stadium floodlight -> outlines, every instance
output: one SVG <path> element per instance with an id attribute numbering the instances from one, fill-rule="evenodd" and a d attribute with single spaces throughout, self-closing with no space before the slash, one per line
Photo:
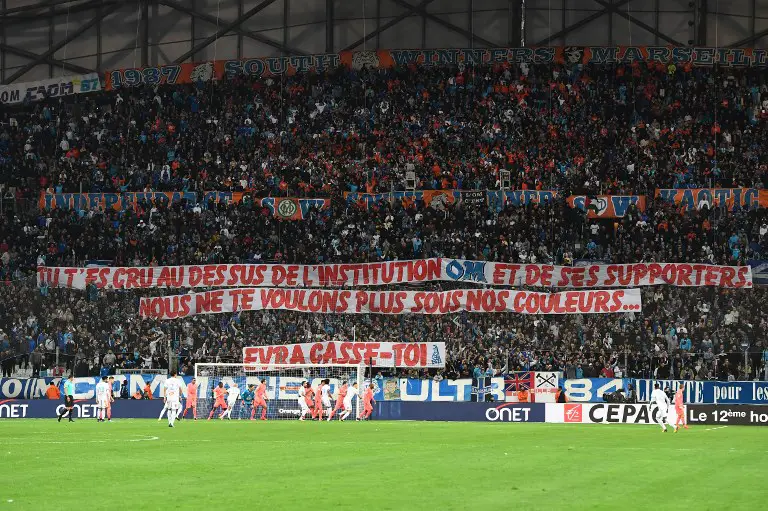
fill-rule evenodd
<path id="1" fill-rule="evenodd" d="M 352 406 L 348 419 L 357 418 L 362 410 L 362 399 L 365 381 L 365 365 L 279 364 L 205 363 L 197 363 L 195 367 L 195 377 L 198 384 L 198 418 L 219 418 L 223 410 L 216 409 L 216 387 L 231 390 L 227 408 L 234 408 L 226 415 L 232 419 L 261 419 L 263 410 L 259 408 L 256 414 L 252 413 L 253 406 L 248 403 L 250 395 L 245 393 L 250 390 L 256 394 L 263 380 L 266 393 L 266 420 L 298 420 L 305 409 L 300 400 L 304 401 L 309 409 L 305 416 L 306 421 L 318 416 L 316 403 L 322 406 L 322 418 L 326 421 L 331 410 L 333 420 L 340 418 L 343 411 L 343 403 L 338 394 L 346 381 L 348 392 L 348 403 Z M 330 403 L 315 399 L 315 394 L 327 394 Z M 301 391 L 303 382 L 309 383 L 309 388 Z M 311 399 L 302 398 L 302 394 L 310 394 L 311 389 Z M 258 404 L 258 396 L 254 396 L 253 404 Z M 233 400 L 233 394 L 240 394 L 240 398 Z M 328 388 L 322 391 L 326 379 Z M 355 397 L 354 384 L 358 384 Z"/>

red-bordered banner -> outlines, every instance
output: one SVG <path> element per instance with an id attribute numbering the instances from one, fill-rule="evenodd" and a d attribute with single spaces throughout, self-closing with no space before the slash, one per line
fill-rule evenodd
<path id="1" fill-rule="evenodd" d="M 335 341 L 251 347 L 243 347 L 243 364 L 250 366 L 260 366 L 272 364 L 327 364 L 356 366 L 362 364 L 379 367 L 441 368 L 445 366 L 446 355 L 444 342 L 406 342 L 402 343 L 382 342 Z"/>
<path id="2" fill-rule="evenodd" d="M 545 293 L 511 290 L 479 289 L 465 289 L 439 292 L 263 288 L 234 288 L 179 295 L 142 298 L 140 302 L 140 317 L 159 319 L 174 319 L 196 315 L 261 310 L 289 310 L 308 313 L 359 314 L 449 314 L 463 311 L 484 313 L 505 312 L 523 314 L 598 314 L 642 311 L 640 289 L 598 290 L 578 290 L 555 293 Z"/>
<path id="3" fill-rule="evenodd" d="M 553 287 L 562 288 L 633 287 L 655 285 L 670 285 L 684 287 L 711 286 L 729 288 L 751 288 L 753 283 L 751 267 L 724 266 L 689 263 L 642 263 L 614 265 L 564 266 L 504 263 L 443 258 L 351 264 L 299 265 L 269 264 L 221 264 L 148 267 L 38 267 L 38 285 L 78 289 L 85 289 L 90 284 L 102 289 L 193 288 L 230 287 L 287 287 L 296 288 L 381 286 L 395 284 L 416 284 L 441 281 L 516 287 Z"/>

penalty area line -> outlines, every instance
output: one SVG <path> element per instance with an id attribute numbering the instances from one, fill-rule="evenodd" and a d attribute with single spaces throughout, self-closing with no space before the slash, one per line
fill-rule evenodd
<path id="1" fill-rule="evenodd" d="M 162 439 L 157 436 L 148 436 L 144 437 L 131 439 L 121 439 L 117 438 L 105 439 L 83 440 L 59 441 L 38 440 L 23 438 L 4 438 L 0 439 L 0 445 L 6 446 L 15 445 L 25 445 L 30 443 L 41 444 L 80 444 L 103 443 L 132 442 L 148 442 L 152 441 L 173 442 L 196 443 L 210 442 L 213 440 L 207 439 Z"/>
<path id="2" fill-rule="evenodd" d="M 131 442 L 155 441 L 160 440 L 160 437 L 154 436 L 143 437 L 130 439 L 116 439 L 118 438 L 104 439 L 81 440 L 63 441 L 41 440 L 30 439 L 32 443 L 41 444 L 76 444 L 99 443 Z M 7 438 L 5 439 L 0 439 L 0 445 L 12 445 L 10 444 L 20 445 L 30 443 L 25 441 L 16 441 L 6 442 L 3 440 L 10 440 Z M 20 438 L 13 438 L 13 440 L 23 440 Z"/>

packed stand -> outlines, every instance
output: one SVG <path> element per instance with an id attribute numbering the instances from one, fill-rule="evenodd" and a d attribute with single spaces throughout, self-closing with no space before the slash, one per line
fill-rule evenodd
<path id="1" fill-rule="evenodd" d="M 5 308 L 0 308 L 0 353 L 4 374 L 31 367 L 52 367 L 57 346 L 61 363 L 79 374 L 168 366 L 168 348 L 187 374 L 196 361 L 238 361 L 244 346 L 325 339 L 446 340 L 450 361 L 439 377 L 468 376 L 478 368 L 563 370 L 567 376 L 630 375 L 705 379 L 764 378 L 768 350 L 761 290 L 649 288 L 643 292 L 644 313 L 607 316 L 527 316 L 464 314 L 440 317 L 318 316 L 273 312 L 197 317 L 182 322 L 153 322 L 136 318 L 138 293 L 36 289 L 33 276 L 36 265 L 82 265 L 93 259 L 129 266 L 231 262 L 359 262 L 444 256 L 483 260 L 567 264 L 582 259 L 616 262 L 703 262 L 738 265 L 768 256 L 768 219 L 765 210 L 730 213 L 716 208 L 682 214 L 675 206 L 651 200 L 655 187 L 762 187 L 766 180 L 765 116 L 768 111 L 768 88 L 757 71 L 615 66 L 538 66 L 336 71 L 323 76 L 306 74 L 260 80 L 239 78 L 201 86 L 147 87 L 43 102 L 4 112 L 0 136 L 0 183 L 17 188 L 17 198 L 32 200 L 43 190 L 59 192 L 247 190 L 254 196 L 330 197 L 331 208 L 311 211 L 303 221 L 280 221 L 252 202 L 234 205 L 141 204 L 136 210 L 99 212 L 17 210 L 0 216 L 0 291 Z M 617 220 L 591 220 L 559 199 L 549 205 L 470 207 L 460 203 L 429 207 L 419 203 L 383 201 L 370 209 L 344 200 L 343 191 L 402 191 L 406 172 L 416 172 L 418 189 L 498 189 L 501 169 L 511 171 L 513 189 L 558 189 L 562 193 L 647 194 L 648 207 Z"/>
<path id="2" fill-rule="evenodd" d="M 23 110 L 5 110 L 0 138 L 0 181 L 23 189 L 34 199 L 39 189 L 84 192 L 164 190 L 251 190 L 258 196 L 328 196 L 343 191 L 389 191 L 403 188 L 406 171 L 416 172 L 419 189 L 498 189 L 499 169 L 512 171 L 512 189 L 557 189 L 564 193 L 651 194 L 655 188 L 714 187 L 763 187 L 767 179 L 765 121 L 768 112 L 768 85 L 761 70 L 641 66 L 536 65 L 513 67 L 443 67 L 351 70 L 343 68 L 321 75 L 311 73 L 256 80 L 240 77 L 200 86 L 146 87 L 84 95 L 30 105 Z"/>

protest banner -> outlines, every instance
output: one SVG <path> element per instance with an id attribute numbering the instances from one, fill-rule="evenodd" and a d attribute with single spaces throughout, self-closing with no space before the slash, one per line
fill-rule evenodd
<path id="1" fill-rule="evenodd" d="M 141 298 L 139 307 L 141 318 L 173 319 L 197 315 L 260 310 L 288 310 L 310 313 L 363 314 L 446 314 L 464 311 L 470 312 L 495 313 L 505 312 L 523 314 L 595 314 L 642 311 L 640 289 L 602 290 L 578 290 L 555 293 L 542 293 L 526 291 L 485 289 L 464 289 L 448 291 L 383 291 L 267 288 L 232 288 L 180 295 Z"/>
<path id="2" fill-rule="evenodd" d="M 573 288 L 626 287 L 669 285 L 684 287 L 710 286 L 728 288 L 752 288 L 752 267 L 741 267 L 686 263 L 591 264 L 582 266 L 561 266 L 534 264 L 521 264 L 442 258 L 427 259 L 370 263 L 307 265 L 269 264 L 218 264 L 175 266 L 125 267 L 98 266 L 82 268 L 74 267 L 37 267 L 38 285 L 85 290 L 90 284 L 102 289 L 191 288 L 204 287 L 347 287 L 380 286 L 395 284 L 416 284 L 439 281 L 476 283 L 496 286 Z"/>
<path id="3" fill-rule="evenodd" d="M 243 363 L 248 366 L 260 366 L 272 364 L 327 364 L 356 366 L 360 364 L 371 365 L 375 367 L 440 368 L 445 366 L 445 342 L 371 342 L 325 341 L 326 342 L 300 343 L 283 345 L 248 347 L 243 347 Z"/>

